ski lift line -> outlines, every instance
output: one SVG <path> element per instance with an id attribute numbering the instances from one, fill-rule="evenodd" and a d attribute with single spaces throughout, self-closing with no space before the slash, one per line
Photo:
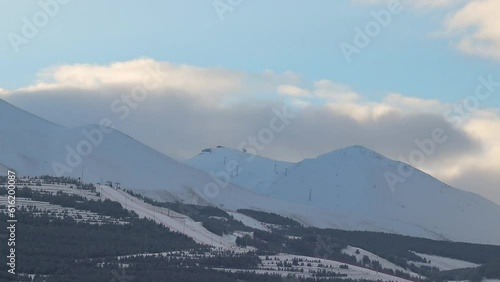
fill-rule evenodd
<path id="1" fill-rule="evenodd" d="M 128 201 L 126 201 L 130 198 L 131 201 L 134 201 L 133 198 L 136 198 L 125 193 L 122 193 L 122 194 L 125 198 L 125 202 L 121 201 L 117 201 L 123 205 L 124 203 L 127 209 L 128 206 Z M 180 219 L 186 219 L 189 217 L 185 216 L 175 216 L 166 214 L 162 212 L 156 212 L 158 213 L 167 216 L 171 218 Z M 144 203 L 142 204 L 151 205 L 144 202 L 139 199 L 137 199 L 138 201 Z M 102 188 L 101 191 L 103 190 Z M 109 193 L 108 194 L 109 196 Z M 153 207 L 154 209 L 154 206 Z"/>

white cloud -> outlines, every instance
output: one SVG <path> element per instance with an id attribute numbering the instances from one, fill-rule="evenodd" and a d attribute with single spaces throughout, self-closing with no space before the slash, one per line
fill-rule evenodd
<path id="1" fill-rule="evenodd" d="M 433 113 L 441 113 L 447 110 L 448 106 L 437 100 L 422 99 L 414 97 L 408 97 L 403 95 L 399 93 L 392 93 L 385 96 L 384 103 L 391 106 L 391 108 L 401 110 L 405 112 Z"/>
<path id="2" fill-rule="evenodd" d="M 162 76 L 158 81 L 157 88 L 175 90 L 181 90 L 190 93 L 194 92 L 211 94 L 214 93 L 225 93 L 242 90 L 242 81 L 245 77 L 244 73 L 215 68 L 203 68 L 185 65 L 177 65 L 166 62 L 158 63 L 151 59 L 138 59 L 130 61 L 113 63 L 108 65 L 94 65 L 86 64 L 64 65 L 50 68 L 43 70 L 38 73 L 37 82 L 27 87 L 20 89 L 20 91 L 34 92 L 38 91 L 64 89 L 65 88 L 76 88 L 86 90 L 92 90 L 114 85 L 125 86 L 141 85 L 145 77 L 152 76 Z"/>
<path id="3" fill-rule="evenodd" d="M 295 85 L 279 85 L 276 90 L 280 94 L 286 96 L 297 98 L 297 99 L 302 98 L 319 99 L 326 102 L 353 102 L 359 99 L 361 97 L 349 87 L 338 83 L 333 82 L 329 80 L 321 80 L 314 82 L 313 89 L 309 90 L 300 87 Z"/>
<path id="4" fill-rule="evenodd" d="M 277 88 L 277 92 L 282 95 L 296 97 L 311 97 L 311 93 L 307 90 L 305 90 L 297 86 L 293 85 L 279 85 Z"/>
<path id="5" fill-rule="evenodd" d="M 459 39 L 455 47 L 464 52 L 470 54 L 500 59 L 500 1 L 496 0 L 473 0 L 462 8 L 452 14 L 445 22 L 445 32 L 450 35 L 458 35 Z"/>
<path id="6" fill-rule="evenodd" d="M 145 78 L 152 77 L 155 81 L 156 93 L 172 93 L 181 92 L 188 95 L 196 95 L 213 99 L 218 99 L 231 94 L 243 94 L 255 91 L 274 91 L 276 84 L 287 83 L 297 83 L 300 79 L 297 75 L 291 72 L 277 73 L 267 70 L 257 74 L 253 74 L 220 68 L 205 68 L 189 65 L 182 65 L 165 62 L 157 62 L 151 59 L 146 58 L 122 62 L 118 62 L 107 65 L 78 64 L 57 66 L 42 70 L 37 75 L 37 81 L 33 84 L 15 91 L 18 92 L 28 92 L 51 91 L 66 89 L 93 90 L 104 89 L 108 87 L 131 87 L 143 84 Z"/>
<path id="7" fill-rule="evenodd" d="M 314 83 L 314 96 L 325 100 L 329 102 L 353 102 L 357 101 L 360 97 L 357 93 L 353 91 L 350 87 L 327 80 L 321 80 Z"/>
<path id="8" fill-rule="evenodd" d="M 498 130 L 500 127 L 500 116 L 496 113 L 492 111 L 482 111 L 473 115 L 466 123 L 464 127 L 465 132 L 477 139 L 482 145 L 482 150 L 481 154 L 465 156 L 461 158 L 459 162 L 450 162 L 437 172 L 436 176 L 454 186 L 460 188 L 484 195 L 488 198 L 500 203 L 500 186 L 498 185 L 500 180 L 500 133 Z"/>
<path id="9" fill-rule="evenodd" d="M 444 22 L 441 31 L 433 33 L 436 35 L 455 38 L 454 45 L 458 50 L 464 53 L 477 56 L 500 59 L 500 16 L 500 1 L 496 0 L 399 0 L 404 6 L 416 9 L 426 9 L 431 10 L 439 8 L 444 9 L 450 13 Z M 384 5 L 394 0 L 351 0 L 355 3 L 373 5 Z"/>

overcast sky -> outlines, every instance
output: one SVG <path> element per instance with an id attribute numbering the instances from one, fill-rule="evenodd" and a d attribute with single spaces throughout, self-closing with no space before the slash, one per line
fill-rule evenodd
<path id="1" fill-rule="evenodd" d="M 405 161 L 456 187 L 476 192 L 500 203 L 500 21 L 500 1 L 494 0 L 414 0 L 391 1 L 381 0 L 330 1 L 197 0 L 122 2 L 43 0 L 39 2 L 10 2 L 0 13 L 4 23 L 0 29 L 5 38 L 0 43 L 0 98 L 49 120 L 70 127 L 99 122 L 103 118 L 112 118 L 116 128 L 163 153 L 181 160 L 191 157 L 204 148 L 219 145 L 234 147 L 268 127 L 276 111 L 292 111 L 297 116 L 258 153 L 276 159 L 294 161 L 314 157 L 345 146 L 361 144 L 394 159 Z M 154 77 L 155 84 L 143 100 L 132 103 L 126 116 L 118 108 L 147 77 Z M 438 128 L 448 137 L 420 162 L 412 162 L 411 155 L 423 150 L 417 145 L 431 138 Z"/>

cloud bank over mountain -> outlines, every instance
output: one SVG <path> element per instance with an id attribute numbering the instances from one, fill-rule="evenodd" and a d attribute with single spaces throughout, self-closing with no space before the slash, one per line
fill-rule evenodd
<path id="1" fill-rule="evenodd" d="M 471 95 L 453 104 L 407 96 L 403 93 L 389 92 L 376 99 L 358 92 L 350 86 L 331 80 L 322 80 L 306 85 L 300 74 L 292 72 L 277 73 L 270 70 L 254 73 L 236 70 L 182 65 L 142 58 L 134 60 L 103 65 L 80 64 L 56 66 L 40 71 L 34 83 L 18 89 L 0 91 L 0 97 L 13 104 L 49 120 L 70 127 L 99 122 L 103 118 L 111 119 L 115 127 L 157 150 L 179 159 L 186 159 L 200 152 L 203 148 L 221 145 L 236 147 L 251 136 L 257 136 L 261 129 L 267 127 L 277 110 L 294 112 L 296 116 L 284 130 L 275 133 L 273 140 L 256 151 L 261 155 L 288 161 L 297 161 L 354 144 L 360 144 L 374 149 L 391 158 L 406 161 L 454 186 L 479 193 L 500 203 L 500 193 L 494 186 L 500 179 L 496 171 L 500 162 L 500 109 L 486 107 L 488 100 L 500 93 L 500 87 L 493 77 L 479 77 L 475 88 L 470 89 Z M 444 143 L 430 146 L 428 142 L 437 128 L 447 136 Z"/>

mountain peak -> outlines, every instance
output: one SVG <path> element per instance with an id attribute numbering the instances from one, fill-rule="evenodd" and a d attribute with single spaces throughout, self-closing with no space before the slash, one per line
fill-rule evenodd
<path id="1" fill-rule="evenodd" d="M 367 151 L 372 152 L 376 152 L 364 146 L 355 144 L 357 145 L 354 145 L 346 147 L 337 150 L 342 151 L 352 151 L 365 152 Z"/>
<path id="2" fill-rule="evenodd" d="M 375 151 L 361 145 L 354 145 L 335 150 L 329 153 L 324 154 L 319 156 L 318 158 L 327 158 L 343 156 L 344 157 L 372 157 L 380 160 L 383 159 L 387 159 L 386 157 L 379 153 Z"/>
<path id="3" fill-rule="evenodd" d="M 215 147 L 210 147 L 206 148 L 201 151 L 201 154 L 206 153 L 213 153 L 218 151 L 220 152 L 224 151 L 229 152 L 243 152 L 236 149 L 230 148 L 224 147 L 226 146 L 219 145 Z"/>
<path id="4" fill-rule="evenodd" d="M 373 150 L 361 145 L 351 145 L 353 146 L 349 146 L 336 150 L 337 151 L 343 151 L 358 152 L 362 153 L 365 152 L 378 153 Z"/>

